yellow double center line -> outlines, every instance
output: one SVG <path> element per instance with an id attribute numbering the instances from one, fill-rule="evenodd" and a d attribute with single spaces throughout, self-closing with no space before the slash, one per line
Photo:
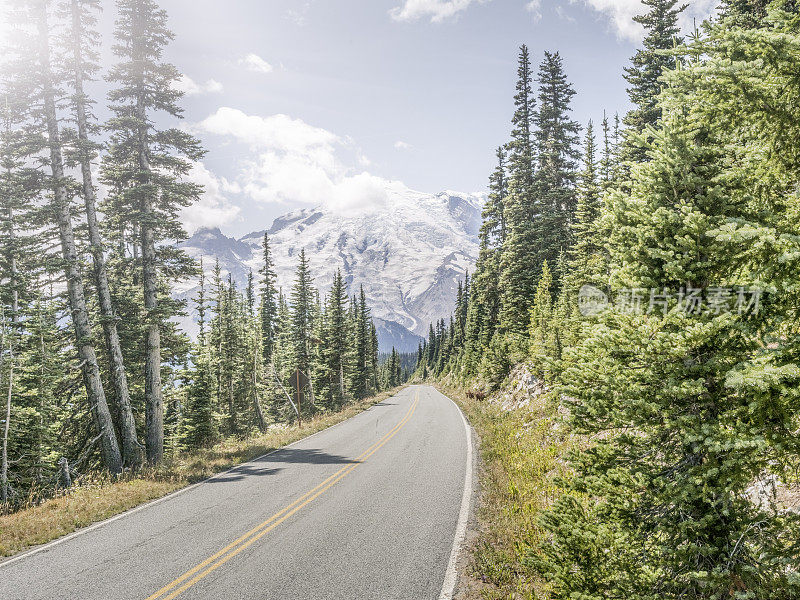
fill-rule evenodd
<path id="1" fill-rule="evenodd" d="M 354 459 L 354 464 L 344 467 L 302 496 L 204 561 L 199 564 L 150 596 L 145 600 L 171 600 L 189 588 L 237 555 L 326 491 L 376 452 L 399 432 L 411 418 L 419 401 L 419 392 L 417 392 L 415 399 L 408 411 L 401 421 L 380 440 Z"/>

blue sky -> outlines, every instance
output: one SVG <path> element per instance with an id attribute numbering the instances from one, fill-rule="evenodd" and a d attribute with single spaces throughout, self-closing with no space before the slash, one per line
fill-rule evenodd
<path id="1" fill-rule="evenodd" d="M 201 225 L 218 225 L 228 234 L 240 235 L 267 226 L 274 217 L 298 207 L 319 204 L 350 210 L 384 200 L 386 181 L 396 180 L 413 189 L 434 193 L 446 189 L 470 192 L 483 191 L 494 164 L 494 148 L 508 140 L 519 44 L 528 44 L 536 66 L 545 50 L 560 50 L 569 77 L 575 88 L 574 117 L 582 124 L 628 108 L 622 71 L 636 47 L 641 33 L 630 17 L 641 9 L 638 0 L 321 0 L 160 0 L 176 37 L 165 56 L 183 72 L 185 125 L 201 138 L 209 152 L 192 176 L 208 188 L 202 203 L 185 214 L 189 230 Z M 115 10 L 109 0 L 101 21 L 107 60 Z M 708 15 L 715 0 L 694 0 L 685 18 Z"/>

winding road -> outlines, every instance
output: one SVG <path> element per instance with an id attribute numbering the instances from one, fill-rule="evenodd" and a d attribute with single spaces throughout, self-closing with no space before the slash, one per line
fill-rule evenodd
<path id="1" fill-rule="evenodd" d="M 473 448 L 470 430 L 456 404 L 429 386 L 410 386 L 393 397 L 340 424 L 167 497 L 0 563 L 0 598 L 7 600 L 250 600 L 441 600 L 451 598 L 456 581 L 456 560 L 468 517 L 473 479 Z"/>

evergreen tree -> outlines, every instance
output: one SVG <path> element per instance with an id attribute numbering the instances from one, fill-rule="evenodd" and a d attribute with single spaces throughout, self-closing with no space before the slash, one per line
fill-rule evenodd
<path id="1" fill-rule="evenodd" d="M 536 190 L 541 206 L 538 229 L 541 248 L 534 268 L 538 271 L 542 262 L 546 260 L 552 265 L 556 264 L 559 254 L 567 249 L 571 243 L 570 226 L 574 216 L 576 199 L 575 188 L 577 170 L 576 161 L 579 157 L 578 144 L 579 124 L 569 118 L 570 106 L 575 93 L 564 72 L 562 59 L 558 53 L 546 52 L 540 67 L 537 81 L 539 85 L 539 108 L 535 120 L 537 126 L 536 139 L 539 148 Z"/>
<path id="2" fill-rule="evenodd" d="M 194 359 L 194 367 L 191 381 L 188 386 L 187 403 L 183 425 L 182 440 L 184 445 L 188 448 L 196 448 L 207 447 L 213 444 L 217 438 L 217 432 L 213 401 L 215 384 L 209 346 L 199 344 Z"/>
<path id="3" fill-rule="evenodd" d="M 535 156 L 532 135 L 535 113 L 535 99 L 532 89 L 531 65 L 527 47 L 523 45 L 520 50 L 512 134 L 512 140 L 509 145 L 509 176 L 508 193 L 503 204 L 503 213 L 506 233 L 501 258 L 500 282 L 501 296 L 500 321 L 502 328 L 521 334 L 527 327 L 527 311 L 535 289 L 537 274 L 537 260 L 540 243 L 537 230 L 534 225 L 539 208 L 535 195 L 534 176 L 534 162 Z"/>
<path id="4" fill-rule="evenodd" d="M 743 28 L 758 28 L 763 26 L 768 13 L 767 9 L 769 4 L 768 0 L 722 0 L 721 13 L 723 18 L 729 19 L 731 23 Z"/>
<path id="5" fill-rule="evenodd" d="M 163 394 L 161 372 L 162 361 L 161 336 L 170 314 L 161 282 L 187 275 L 192 271 L 187 256 L 173 245 L 160 244 L 164 240 L 179 241 L 187 237 L 178 217 L 179 210 L 197 200 L 201 188 L 185 180 L 193 161 L 201 159 L 203 152 L 199 144 L 189 133 L 179 129 L 156 129 L 157 114 L 179 119 L 182 110 L 176 105 L 182 94 L 173 86 L 180 74 L 173 66 L 163 61 L 163 49 L 173 36 L 166 25 L 167 15 L 153 0 L 117 0 L 119 14 L 115 34 L 117 42 L 113 49 L 120 62 L 109 73 L 109 81 L 116 86 L 109 94 L 113 116 L 107 126 L 111 133 L 111 146 L 103 164 L 103 179 L 114 191 L 107 206 L 124 222 L 129 219 L 139 237 L 137 241 L 141 250 L 141 281 L 145 316 L 145 394 L 147 459 L 152 464 L 160 463 L 163 455 Z"/>
<path id="6" fill-rule="evenodd" d="M 483 221 L 479 235 L 480 247 L 478 259 L 472 285 L 472 292 L 467 306 L 465 338 L 468 370 L 473 371 L 481 348 L 484 348 L 498 327 L 500 308 L 500 298 L 499 283 L 501 263 L 501 253 L 506 237 L 506 228 L 504 212 L 504 205 L 508 191 L 508 187 L 505 150 L 501 147 L 497 149 L 498 166 L 490 178 L 490 191 L 488 200 L 483 210 Z"/>
<path id="7" fill-rule="evenodd" d="M 306 375 L 310 376 L 311 343 L 310 339 L 312 327 L 314 296 L 314 291 L 305 250 L 301 248 L 295 282 L 291 291 L 291 301 L 292 319 L 291 334 L 294 364 L 299 369 Z"/>
<path id="8" fill-rule="evenodd" d="M 246 302 L 249 316 L 252 316 L 254 314 L 255 304 L 255 289 L 254 278 L 253 274 L 252 269 L 248 273 L 248 277 L 246 289 Z"/>
<path id="9" fill-rule="evenodd" d="M 113 473 L 122 471 L 123 461 L 103 386 L 90 323 L 72 220 L 72 211 L 65 172 L 61 131 L 56 110 L 58 82 L 51 65 L 51 30 L 48 19 L 47 2 L 38 0 L 30 2 L 30 15 L 37 28 L 36 47 L 37 58 L 35 76 L 38 80 L 39 98 L 40 105 L 34 116 L 41 131 L 46 131 L 47 158 L 41 157 L 49 164 L 50 175 L 48 183 L 52 190 L 53 201 L 49 210 L 58 228 L 77 351 L 81 360 L 84 383 L 98 433 L 105 466 Z"/>
<path id="10" fill-rule="evenodd" d="M 262 276 L 260 306 L 263 358 L 265 363 L 270 364 L 274 350 L 278 321 L 278 313 L 276 280 L 267 231 L 263 239 L 263 259 L 264 263 L 260 271 Z"/>
<path id="11" fill-rule="evenodd" d="M 4 505 L 12 499 L 13 491 L 9 478 L 9 446 L 15 396 L 14 392 L 17 342 L 20 334 L 20 300 L 24 300 L 29 286 L 25 273 L 32 265 L 22 262 L 40 242 L 35 236 L 24 235 L 21 224 L 32 220 L 30 207 L 42 188 L 38 173 L 25 168 L 27 149 L 27 136 L 22 128 L 29 115 L 31 105 L 30 90 L 19 82 L 26 81 L 20 74 L 32 71 L 30 63 L 23 58 L 26 54 L 24 45 L 18 44 L 24 48 L 7 58 L 6 71 L 12 66 L 11 73 L 4 73 L 3 122 L 0 134 L 0 232 L 0 342 L 0 385 L 0 393 L 3 398 L 3 434 L 0 461 L 0 505 Z"/>
<path id="12" fill-rule="evenodd" d="M 295 367 L 293 354 L 292 331 L 292 315 L 287 301 L 281 290 L 279 290 L 277 303 L 278 309 L 278 324 L 271 366 L 272 378 L 277 382 L 288 381 L 289 376 Z M 289 418 L 287 411 L 289 408 L 284 398 L 280 403 L 273 405 L 271 411 L 274 416 Z"/>
<path id="13" fill-rule="evenodd" d="M 542 274 L 540 278 L 531 312 L 530 336 L 531 340 L 531 355 L 539 366 L 541 375 L 545 373 L 545 367 L 547 360 L 554 357 L 555 340 L 558 334 L 553 317 L 554 310 L 553 303 L 553 278 L 546 260 L 542 268 Z"/>
<path id="14" fill-rule="evenodd" d="M 222 360 L 225 341 L 225 332 L 221 316 L 224 312 L 225 293 L 219 259 L 217 258 L 213 269 L 212 280 L 214 316 L 211 320 L 210 326 L 209 343 L 211 347 L 211 362 L 214 375 L 214 403 L 218 410 L 221 410 L 223 395 L 223 364 Z"/>
<path id="15" fill-rule="evenodd" d="M 94 267 L 95 284 L 110 367 L 110 373 L 117 409 L 117 420 L 120 430 L 123 461 L 126 466 L 137 467 L 142 461 L 141 448 L 137 438 L 136 425 L 131 406 L 131 400 L 117 325 L 117 318 L 112 301 L 106 264 L 104 244 L 101 237 L 96 207 L 96 193 L 90 162 L 97 158 L 99 145 L 90 138 L 98 134 L 98 128 L 91 114 L 92 101 L 85 91 L 85 82 L 90 81 L 99 69 L 97 48 L 99 37 L 95 30 L 97 20 L 96 13 L 100 9 L 98 0 L 70 0 L 67 15 L 70 23 L 68 44 L 71 51 L 71 63 L 73 94 L 71 101 L 76 127 L 74 146 L 74 151 L 67 154 L 67 158 L 79 164 L 82 180 L 81 190 L 84 202 L 90 248 Z"/>
<path id="16" fill-rule="evenodd" d="M 676 68 L 675 57 L 663 51 L 673 49 L 682 43 L 678 21 L 679 14 L 689 5 L 680 5 L 677 0 L 642 0 L 642 4 L 648 9 L 645 14 L 634 17 L 634 21 L 644 27 L 645 35 L 642 46 L 631 59 L 631 66 L 625 68 L 624 77 L 629 85 L 628 94 L 634 108 L 624 117 L 624 124 L 635 133 L 643 132 L 648 126 L 656 126 L 661 116 L 661 110 L 656 101 L 662 87 L 661 77 L 664 72 Z M 636 136 L 626 136 L 625 155 L 626 159 L 641 162 L 647 159 L 645 149 L 637 140 Z"/>
<path id="17" fill-rule="evenodd" d="M 656 298 L 658 310 L 641 313 L 619 309 L 609 313 L 586 341 L 570 354 L 562 378 L 575 430 L 591 436 L 592 448 L 574 458 L 573 494 L 560 501 L 544 522 L 554 537 L 546 551 L 555 566 L 548 572 L 556 587 L 555 597 L 718 598 L 741 597 L 789 599 L 799 594 L 791 565 L 797 564 L 797 518 L 750 500 L 746 490 L 767 473 L 778 473 L 796 459 L 796 447 L 785 437 L 796 427 L 795 410 L 798 404 L 797 337 L 781 326 L 797 317 L 795 287 L 785 287 L 789 271 L 798 271 L 797 239 L 779 233 L 797 218 L 797 166 L 790 167 L 783 157 L 797 152 L 797 138 L 786 134 L 798 121 L 784 112 L 786 87 L 777 84 L 788 61 L 800 62 L 800 45 L 784 46 L 787 37 L 765 32 L 733 66 L 729 49 L 741 41 L 741 33 L 720 28 L 690 50 L 704 59 L 670 76 L 673 86 L 659 107 L 665 115 L 649 149 L 651 161 L 633 169 L 632 195 L 617 190 L 613 196 L 612 281 L 628 288 L 683 291 L 683 296 Z M 759 288 L 768 282 L 771 288 L 786 291 L 757 309 L 736 310 L 736 294 L 726 298 L 723 286 Z M 693 310 L 686 300 L 689 291 L 703 301 L 703 310 Z M 775 159 L 765 161 L 760 149 L 773 146 Z M 788 260 L 780 270 L 773 269 L 777 254 Z"/>
<path id="18" fill-rule="evenodd" d="M 374 322 L 371 317 L 368 308 L 367 317 L 369 324 L 369 340 L 368 353 L 369 361 L 370 383 L 370 394 L 380 390 L 379 375 L 379 343 L 377 333 L 377 329 Z"/>
<path id="19" fill-rule="evenodd" d="M 599 162 L 599 172 L 598 174 L 602 190 L 605 191 L 610 187 L 615 178 L 616 166 L 615 161 L 616 148 L 614 148 L 610 126 L 607 114 L 604 112 L 602 124 L 602 155 Z"/>
<path id="20" fill-rule="evenodd" d="M 347 311 L 348 293 L 341 273 L 338 269 L 334 276 L 333 283 L 326 300 L 323 332 L 320 348 L 320 394 L 323 404 L 330 409 L 341 407 L 345 400 L 345 381 L 350 376 L 349 360 L 350 350 L 348 342 L 349 338 L 349 328 Z"/>
<path id="21" fill-rule="evenodd" d="M 432 323 L 429 326 L 429 331 L 427 341 L 427 350 L 426 363 L 429 365 L 433 365 L 435 361 L 437 344 L 437 336 L 436 332 Z"/>
<path id="22" fill-rule="evenodd" d="M 25 335 L 20 338 L 17 353 L 16 385 L 19 391 L 15 396 L 13 421 L 15 425 L 9 444 L 11 455 L 15 456 L 14 466 L 16 474 L 15 481 L 21 492 L 28 491 L 37 495 L 48 486 L 48 480 L 54 475 L 57 462 L 65 446 L 59 438 L 62 423 L 67 416 L 66 405 L 61 390 L 70 385 L 72 376 L 69 372 L 69 339 L 58 326 L 57 302 L 52 299 L 47 299 L 42 292 L 26 307 L 24 321 Z"/>
<path id="23" fill-rule="evenodd" d="M 198 325 L 199 331 L 198 338 L 198 342 L 201 347 L 206 345 L 206 317 L 208 308 L 206 302 L 206 280 L 202 256 L 199 262 L 199 276 L 198 295 L 195 301 L 198 318 Z"/>
<path id="24" fill-rule="evenodd" d="M 484 206 L 482 214 L 483 221 L 479 237 L 482 247 L 495 250 L 501 248 L 506 238 L 507 230 L 505 212 L 505 201 L 508 191 L 507 152 L 503 146 L 497 148 L 496 153 L 498 164 L 490 178 L 488 200 Z"/>
<path id="25" fill-rule="evenodd" d="M 574 242 L 569 251 L 570 263 L 568 267 L 570 282 L 573 292 L 586 283 L 595 283 L 601 266 L 599 256 L 602 241 L 598 239 L 596 228 L 601 209 L 601 186 L 598 180 L 595 137 L 593 125 L 590 120 L 586 131 L 583 158 L 583 168 L 579 176 L 577 191 L 578 198 L 575 216 L 572 226 L 572 237 Z"/>
<path id="26" fill-rule="evenodd" d="M 354 302 L 355 313 L 353 346 L 355 350 L 353 377 L 353 393 L 359 399 L 367 396 L 370 388 L 372 372 L 371 341 L 371 333 L 369 311 L 366 302 L 363 284 L 360 288 L 360 295 Z"/>
<path id="27" fill-rule="evenodd" d="M 221 303 L 221 312 L 218 316 L 222 333 L 221 352 L 219 356 L 221 377 L 221 385 L 227 416 L 227 435 L 236 435 L 240 433 L 236 400 L 235 387 L 238 379 L 240 356 L 239 338 L 237 327 L 237 291 L 231 275 L 229 272 Z"/>

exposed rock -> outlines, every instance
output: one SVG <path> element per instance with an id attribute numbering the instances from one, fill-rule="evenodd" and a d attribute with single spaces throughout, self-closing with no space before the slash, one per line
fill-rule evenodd
<path id="1" fill-rule="evenodd" d="M 527 364 L 520 364 L 513 368 L 506 383 L 499 392 L 492 396 L 489 401 L 500 405 L 502 409 L 507 411 L 516 410 L 530 405 L 541 398 L 549 390 L 543 381 L 536 378 Z"/>

